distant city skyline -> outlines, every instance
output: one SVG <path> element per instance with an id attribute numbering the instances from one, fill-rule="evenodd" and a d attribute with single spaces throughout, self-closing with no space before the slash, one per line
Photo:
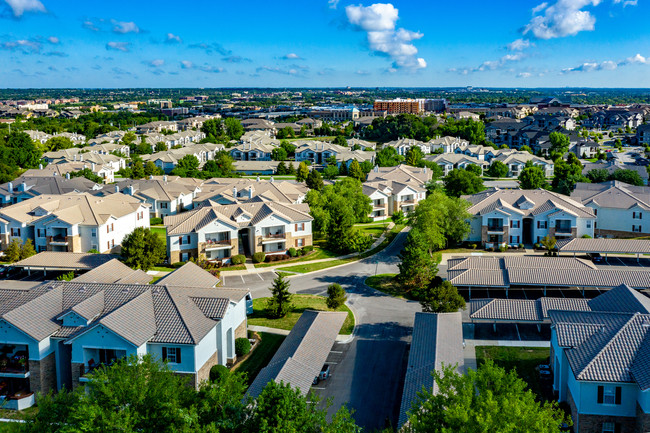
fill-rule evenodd
<path id="1" fill-rule="evenodd" d="M 396 1 L 380 3 L 333 0 L 250 2 L 126 2 L 121 0 L 97 3 L 72 0 L 64 3 L 47 0 L 0 0 L 0 88 L 51 87 L 462 87 L 650 87 L 650 3 L 646 0 L 569 0 L 432 2 Z"/>

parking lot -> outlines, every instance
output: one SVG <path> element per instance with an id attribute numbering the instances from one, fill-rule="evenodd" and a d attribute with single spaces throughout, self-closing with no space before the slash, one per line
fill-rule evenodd
<path id="1" fill-rule="evenodd" d="M 606 257 L 602 257 L 602 262 L 593 264 L 600 269 L 607 269 L 612 267 L 621 268 L 630 268 L 628 267 L 638 268 L 634 270 L 646 270 L 650 271 L 650 258 L 645 257 L 641 257 L 637 260 L 636 256 L 622 257 Z"/>
<path id="2" fill-rule="evenodd" d="M 257 271 L 249 274 L 239 275 L 231 275 L 227 272 L 222 272 L 220 276 L 223 287 L 240 288 L 246 288 L 253 284 L 258 284 L 262 281 L 268 281 L 269 287 L 276 276 L 274 272 L 270 271 L 257 273 Z"/>

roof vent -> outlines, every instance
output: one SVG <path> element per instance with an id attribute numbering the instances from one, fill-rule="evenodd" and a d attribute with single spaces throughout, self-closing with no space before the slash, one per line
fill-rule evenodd
<path id="1" fill-rule="evenodd" d="M 82 286 L 79 290 L 80 293 L 85 293 L 86 291 L 86 286 Z"/>
<path id="2" fill-rule="evenodd" d="M 129 292 L 129 288 L 128 287 L 124 287 L 121 292 L 123 293 L 127 293 Z"/>

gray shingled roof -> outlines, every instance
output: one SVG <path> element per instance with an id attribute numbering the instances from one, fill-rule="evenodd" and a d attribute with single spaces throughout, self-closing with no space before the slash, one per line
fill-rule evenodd
<path id="1" fill-rule="evenodd" d="M 75 253 L 69 252 L 55 252 L 45 251 L 15 263 L 14 266 L 21 267 L 43 268 L 50 269 L 90 270 L 116 258 L 118 256 L 107 254 Z"/>
<path id="2" fill-rule="evenodd" d="M 650 298 L 639 292 L 625 285 L 620 285 L 588 301 L 589 307 L 594 311 L 612 311 L 634 313 L 638 312 L 644 314 L 650 314 Z"/>
<path id="3" fill-rule="evenodd" d="M 413 333 L 400 409 L 398 427 L 403 426 L 408 419 L 407 413 L 411 410 L 419 392 L 424 388 L 432 389 L 434 393 L 438 390 L 431 372 L 435 370 L 440 370 L 443 364 L 449 366 L 456 365 L 462 373 L 464 366 L 463 340 L 462 333 L 462 318 L 459 312 L 453 313 L 416 313 L 413 328 Z"/>
<path id="4" fill-rule="evenodd" d="M 616 239 L 596 238 L 598 239 L 576 238 L 568 240 L 558 241 L 557 246 L 560 252 L 577 253 L 627 253 L 650 254 L 650 240 Z"/>
<path id="5" fill-rule="evenodd" d="M 159 285 L 179 286 L 194 287 L 214 287 L 219 283 L 219 279 L 190 261 L 188 263 L 166 275 L 155 283 Z"/>
<path id="6" fill-rule="evenodd" d="M 306 310 L 266 367 L 262 369 L 247 391 L 247 395 L 256 398 L 270 381 L 282 382 L 300 390 L 303 395 L 307 394 L 311 387 L 313 379 L 317 376 L 325 362 L 347 315 L 343 312 L 321 312 Z"/>
<path id="7" fill-rule="evenodd" d="M 141 270 L 134 270 L 116 259 L 113 259 L 103 264 L 94 268 L 74 279 L 71 281 L 78 282 L 113 283 L 138 284 L 148 284 L 152 281 L 153 277 Z"/>

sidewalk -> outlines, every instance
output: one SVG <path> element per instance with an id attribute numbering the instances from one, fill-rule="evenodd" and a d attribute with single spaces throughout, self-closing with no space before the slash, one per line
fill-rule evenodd
<path id="1" fill-rule="evenodd" d="M 278 268 L 299 265 L 307 265 L 317 263 L 339 260 L 342 260 L 356 257 L 379 246 L 386 238 L 386 234 L 384 233 L 376 239 L 370 247 L 365 251 L 329 258 L 306 261 L 296 262 L 286 261 L 288 262 L 280 262 L 276 265 L 267 267 L 255 268 L 253 264 L 249 263 L 246 263 L 246 270 L 238 270 L 228 271 L 227 268 L 220 271 L 224 274 L 222 275 L 228 276 L 249 275 L 247 274 L 258 272 L 275 272 Z M 387 231 L 392 229 L 395 223 L 391 222 L 387 226 Z"/>

